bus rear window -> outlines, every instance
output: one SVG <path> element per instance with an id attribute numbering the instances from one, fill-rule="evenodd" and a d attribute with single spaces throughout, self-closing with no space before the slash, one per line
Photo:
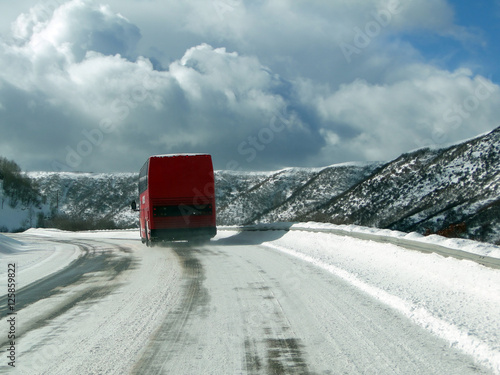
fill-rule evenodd
<path id="1" fill-rule="evenodd" d="M 157 206 L 153 206 L 153 217 L 164 217 L 187 216 L 212 215 L 212 204 L 198 205 L 188 205 L 183 204 L 179 205 Z"/>

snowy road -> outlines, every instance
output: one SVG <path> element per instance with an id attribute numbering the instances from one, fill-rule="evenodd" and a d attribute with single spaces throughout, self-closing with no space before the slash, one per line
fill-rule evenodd
<path id="1" fill-rule="evenodd" d="M 0 372 L 26 374 L 404 374 L 466 374 L 499 373 L 499 271 L 468 262 L 406 250 L 389 245 L 319 233 L 255 232 L 228 231 L 221 232 L 209 245 L 177 243 L 162 247 L 147 248 L 140 243 L 135 232 L 74 233 L 41 231 L 8 236 L 24 243 L 5 244 L 2 256 L 1 291 L 6 290 L 6 264 L 15 261 L 18 270 L 16 308 L 16 369 L 9 368 L 5 357 L 0 364 Z M 7 301 L 4 294 L 0 303 L 3 330 L 7 333 L 6 311 Z M 0 336 L 1 349 L 8 348 L 6 334 Z M 438 277 L 432 268 L 444 270 Z M 404 263 L 414 271 L 406 271 Z M 50 267 L 57 264 L 57 272 Z"/>

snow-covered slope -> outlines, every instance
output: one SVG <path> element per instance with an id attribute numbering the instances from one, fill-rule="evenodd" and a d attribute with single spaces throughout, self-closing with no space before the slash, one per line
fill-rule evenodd
<path id="1" fill-rule="evenodd" d="M 44 215 L 47 211 L 47 206 L 41 203 L 25 202 L 19 202 L 21 201 L 13 202 L 5 193 L 3 187 L 3 182 L 0 178 L 0 232 L 11 232 L 23 230 L 37 225 L 39 215 Z"/>
<path id="2" fill-rule="evenodd" d="M 82 173 L 60 172 L 31 172 L 27 174 L 37 182 L 42 195 L 46 197 L 48 203 L 54 213 L 67 215 L 70 219 L 89 220 L 108 220 L 123 228 L 136 226 L 137 216 L 130 208 L 130 202 L 137 197 L 137 174 L 133 173 Z"/>
<path id="3" fill-rule="evenodd" d="M 376 173 L 343 194 L 332 199 L 320 207 L 312 209 L 308 214 L 296 217 L 297 220 L 306 220 L 325 221 L 340 224 L 353 224 L 406 231 L 434 232 L 448 228 L 451 224 L 464 223 L 459 229 L 469 238 L 498 243 L 500 239 L 500 127 L 492 132 L 472 140 L 440 150 L 423 149 L 406 154 L 387 164 Z"/>
<path id="4" fill-rule="evenodd" d="M 258 220 L 263 222 L 286 221 L 291 220 L 299 214 L 325 202 L 366 178 L 379 166 L 375 163 L 364 164 L 357 163 L 333 165 L 323 168 L 289 168 L 273 172 L 240 172 L 220 171 L 216 172 L 216 186 L 218 209 L 218 225 L 231 225 L 252 223 Z"/>
<path id="5" fill-rule="evenodd" d="M 297 217 L 315 208 L 337 196 L 371 175 L 381 164 L 375 163 L 345 163 L 324 168 L 311 175 L 310 178 L 288 195 L 286 200 L 281 204 L 265 210 L 255 216 L 252 220 L 267 223 L 292 221 Z"/>
<path id="6" fill-rule="evenodd" d="M 22 242 L 0 234 L 0 254 L 10 254 L 16 252 L 20 248 L 22 248 L 24 244 Z"/>

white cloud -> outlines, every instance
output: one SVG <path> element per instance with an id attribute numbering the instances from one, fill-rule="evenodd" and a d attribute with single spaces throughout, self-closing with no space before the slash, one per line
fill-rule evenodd
<path id="1" fill-rule="evenodd" d="M 500 117 L 500 88 L 482 76 L 473 76 L 471 72 L 465 69 L 450 72 L 420 64 L 415 64 L 401 69 L 395 73 L 391 84 L 375 85 L 360 80 L 344 85 L 337 91 L 329 95 L 316 98 L 317 107 L 324 124 L 330 123 L 329 132 L 336 132 L 343 141 L 340 147 L 337 140 L 328 143 L 323 150 L 327 158 L 342 152 L 353 158 L 357 156 L 369 160 L 386 160 L 406 151 L 425 146 L 444 144 L 473 136 L 489 130 L 496 125 L 492 120 Z"/>
<path id="2" fill-rule="evenodd" d="M 83 59 L 87 51 L 93 51 L 105 54 L 119 54 L 127 56 L 133 55 L 136 43 L 140 38 L 140 33 L 138 28 L 120 15 L 112 12 L 108 6 L 99 5 L 83 0 L 74 0 L 62 5 L 54 11 L 52 18 L 46 23 L 35 23 L 33 19 L 29 20 L 28 24 L 34 23 L 33 31 L 31 35 L 24 33 L 24 37 L 30 38 L 30 43 L 34 48 L 38 44 L 49 43 L 58 49 L 69 48 L 77 62 Z M 22 17 L 17 21 L 17 25 L 27 23 Z"/>
<path id="3" fill-rule="evenodd" d="M 276 168 L 287 165 L 323 165 L 341 161 L 391 158 L 402 152 L 430 143 L 442 143 L 468 137 L 492 128 L 498 116 L 499 92 L 490 82 L 463 69 L 452 72 L 424 63 L 417 49 L 397 36 L 401 33 L 426 31 L 440 35 L 458 35 L 460 29 L 454 23 L 453 9 L 445 1 L 373 0 L 337 1 L 273 0 L 258 2 L 237 0 L 191 1 L 181 2 L 170 0 L 160 6 L 157 0 L 139 3 L 110 1 L 112 7 L 85 0 L 71 0 L 53 9 L 37 6 L 17 19 L 13 26 L 12 42 L 0 41 L 0 106 L 3 117 L 0 127 L 7 135 L 0 142 L 1 147 L 30 168 L 48 169 L 55 159 L 60 167 L 89 170 L 136 170 L 148 154 L 170 152 L 212 152 L 218 168 L 237 167 L 248 169 Z M 339 45 L 344 40 L 360 49 L 349 63 Z M 163 69 L 156 69 L 158 62 L 138 55 L 155 46 Z M 369 36 L 366 46 L 355 45 L 357 29 Z M 111 9 L 120 9 L 125 17 Z"/>
<path id="4" fill-rule="evenodd" d="M 296 141 L 295 133 L 300 132 L 303 126 L 293 112 L 287 113 L 288 100 L 279 92 L 283 83 L 254 57 L 244 56 L 205 44 L 189 48 L 181 58 L 171 63 L 166 71 L 155 71 L 149 60 L 140 57 L 132 61 L 118 54 L 107 53 L 101 43 L 92 37 L 96 30 L 110 36 L 114 40 L 127 34 L 122 30 L 136 30 L 120 15 L 111 16 L 109 8 L 75 0 L 58 8 L 47 22 L 33 25 L 31 34 L 24 44 L 3 44 L 0 64 L 4 65 L 2 79 L 9 84 L 4 93 L 10 90 L 30 99 L 32 113 L 23 113 L 28 122 L 36 122 L 35 112 L 41 108 L 59 118 L 60 125 L 52 127 L 51 122 L 41 123 L 48 133 L 58 131 L 58 146 L 47 143 L 45 153 L 57 159 L 61 168 L 63 163 L 72 168 L 100 168 L 99 163 L 110 158 L 125 159 L 131 155 L 114 156 L 115 140 L 120 138 L 121 146 L 134 147 L 135 137 L 144 137 L 142 153 L 181 151 L 201 148 L 219 152 L 224 160 L 237 159 L 246 162 L 237 147 L 250 136 L 259 136 L 259 131 L 275 121 L 278 114 L 288 130 L 286 134 L 264 133 L 264 142 L 273 141 Z M 78 27 L 75 17 L 93 21 Z M 16 121 L 20 122 L 19 132 L 28 126 L 17 115 Z M 267 147 L 257 144 L 259 153 Z M 263 155 L 260 159 L 261 166 L 267 162 Z M 52 113 L 62 109 L 63 113 L 56 116 Z M 17 22 L 28 24 L 22 16 Z M 28 138 L 23 141 L 27 143 L 38 141 Z M 16 68 L 9 66 L 16 59 Z"/>

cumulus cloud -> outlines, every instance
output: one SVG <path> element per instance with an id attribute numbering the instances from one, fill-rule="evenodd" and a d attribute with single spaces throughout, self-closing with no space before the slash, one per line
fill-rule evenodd
<path id="1" fill-rule="evenodd" d="M 105 54 L 120 54 L 126 56 L 132 56 L 136 45 L 141 36 L 138 28 L 121 15 L 112 12 L 108 5 L 95 5 L 85 0 L 75 0 L 63 4 L 50 15 L 48 10 L 41 5 L 36 6 L 27 14 L 21 14 L 13 25 L 13 36 L 22 42 L 29 40 L 30 46 L 34 49 L 46 47 L 49 45 L 59 51 L 69 50 L 71 57 L 79 61 L 83 59 L 87 51 L 93 51 Z"/>
<path id="2" fill-rule="evenodd" d="M 455 25 L 453 9 L 446 0 L 355 0 L 351 1 L 291 0 L 270 0 L 263 2 L 236 0 L 189 0 L 179 5 L 174 1 L 168 2 L 168 12 L 162 13 L 152 26 L 164 22 L 176 26 L 176 30 L 194 35 L 214 45 L 224 44 L 247 54 L 257 55 L 264 64 L 286 76 L 304 75 L 322 81 L 327 80 L 335 85 L 351 81 L 361 76 L 372 79 L 376 77 L 373 71 L 394 63 L 394 51 L 400 60 L 405 55 L 415 55 L 414 47 L 399 40 L 401 33 L 431 33 L 447 36 L 466 34 L 466 30 Z M 362 50 L 361 57 L 347 62 L 342 47 L 343 42 Z M 394 39 L 398 40 L 390 58 L 383 57 L 383 52 Z M 174 41 L 161 41 L 170 47 Z M 365 41 L 360 38 L 359 30 L 365 35 Z"/>
<path id="3" fill-rule="evenodd" d="M 131 60 L 124 55 L 114 54 L 101 39 L 94 36 L 94 32 L 110 36 L 103 39 L 127 39 L 126 35 L 135 30 L 122 15 L 112 15 L 108 8 L 76 0 L 59 7 L 48 22 L 36 24 L 32 13 L 29 23 L 25 17 L 18 17 L 19 29 L 32 31 L 18 34 L 27 37 L 24 43 L 2 46 L 3 81 L 7 84 L 2 90 L 6 99 L 14 91 L 24 103 L 32 103 L 30 111 L 22 110 L 10 118 L 20 133 L 29 134 L 28 127 L 35 127 L 48 135 L 36 149 L 46 147 L 44 161 L 53 156 L 52 167 L 59 169 L 100 169 L 108 163 L 114 163 L 112 167 L 121 168 L 128 162 L 135 167 L 133 157 L 141 154 L 140 163 L 148 154 L 160 152 L 199 151 L 218 152 L 229 167 L 245 167 L 249 163 L 263 167 L 271 161 L 264 155 L 298 142 L 310 131 L 293 110 L 289 110 L 290 100 L 283 95 L 285 82 L 262 65 L 257 58 L 244 56 L 205 44 L 189 48 L 181 58 L 171 63 L 166 71 L 156 71 L 149 60 L 141 57 Z M 274 152 L 273 159 L 277 166 L 283 164 L 287 155 Z M 28 144 L 41 141 L 17 135 L 27 149 L 33 149 Z M 19 111 L 14 104 L 5 99 L 2 103 L 8 112 Z M 79 28 L 75 18 L 94 20 Z M 123 43 L 111 43 L 120 50 L 126 53 Z M 51 133 L 57 133 L 57 146 L 50 139 Z M 120 155 L 114 150 L 127 148 L 131 150 Z M 37 117 L 38 110 L 47 113 L 47 118 Z M 272 141 L 274 145 L 272 150 L 268 146 Z"/>
<path id="4" fill-rule="evenodd" d="M 216 168 L 267 169 L 285 166 L 315 166 L 353 160 L 385 160 L 405 151 L 430 144 L 442 144 L 490 130 L 499 114 L 500 91 L 490 80 L 465 69 L 448 70 L 425 63 L 416 48 L 399 37 L 401 32 L 431 32 L 441 36 L 459 35 L 461 29 L 454 24 L 453 11 L 445 1 L 378 0 L 341 2 L 272 0 L 258 3 L 239 0 L 168 2 L 160 8 L 155 1 L 144 3 L 142 9 L 155 6 L 169 12 L 137 13 L 138 22 L 146 15 L 152 17 L 139 26 L 115 11 L 121 3 L 111 1 L 112 7 L 85 0 L 72 0 L 51 9 L 36 6 L 16 19 L 12 27 L 12 40 L 0 42 L 0 127 L 5 136 L 0 139 L 1 154 L 15 159 L 28 169 L 113 170 L 137 170 L 149 154 L 176 152 L 208 152 L 213 154 Z M 162 51 L 154 59 L 146 57 L 147 43 Z M 342 42 L 355 48 L 348 60 Z M 406 55 L 395 60 L 396 51 Z M 140 41 L 143 34 L 149 42 Z"/>
<path id="5" fill-rule="evenodd" d="M 390 84 L 374 85 L 362 80 L 341 86 L 336 92 L 315 98 L 320 113 L 325 127 L 323 131 L 329 141 L 323 150 L 327 159 L 341 152 L 349 159 L 361 158 L 367 160 L 383 160 L 394 157 L 406 151 L 426 146 L 444 145 L 491 129 L 493 120 L 500 117 L 500 91 L 498 85 L 481 76 L 473 76 L 472 72 L 466 69 L 461 69 L 451 72 L 420 64 L 416 64 L 401 69 L 394 73 Z M 340 146 L 339 141 L 344 141 Z"/>

